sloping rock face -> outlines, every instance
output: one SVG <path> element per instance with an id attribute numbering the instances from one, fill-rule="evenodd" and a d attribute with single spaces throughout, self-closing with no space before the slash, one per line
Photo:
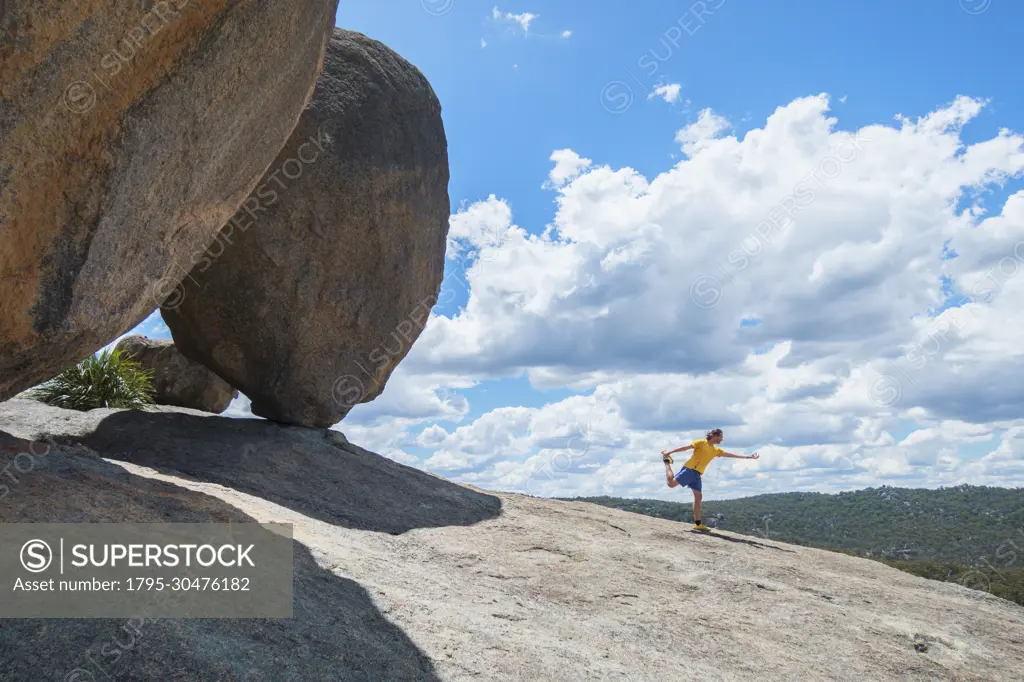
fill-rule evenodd
<path id="1" fill-rule="evenodd" d="M 469 523 L 496 515 L 500 507 L 495 497 L 466 490 L 374 455 L 346 450 L 343 437 L 326 438 L 323 432 L 283 428 L 257 420 L 235 420 L 192 412 L 129 413 L 107 410 L 79 413 L 54 409 L 33 401 L 13 400 L 0 405 L 0 467 L 6 474 L 0 488 L 0 522 L 252 523 L 254 518 L 232 505 L 207 494 L 132 473 L 135 467 L 113 465 L 101 459 L 102 452 L 81 442 L 105 442 L 113 453 L 151 443 L 144 458 L 173 450 L 184 457 L 175 464 L 185 467 L 188 454 L 181 439 L 195 438 L 200 468 L 211 464 L 219 451 L 231 462 L 250 461 L 254 468 L 241 475 L 266 494 L 282 470 L 257 471 L 273 450 L 285 462 L 293 448 L 323 464 L 335 463 L 326 476 L 290 468 L 279 498 L 286 505 L 289 492 L 300 492 L 311 515 L 345 527 L 368 527 L 386 534 L 437 523 Z M 0 626 L 0 665 L 4 682 L 123 680 L 174 680 L 198 682 L 234 682 L 240 680 L 378 681 L 383 680 L 439 680 L 435 667 L 415 643 L 380 610 L 373 594 L 354 580 L 332 572 L 306 546 L 294 543 L 294 617 L 290 619 L 78 619 L 3 620 Z M 399 486 L 408 502 L 390 512 L 380 503 L 366 504 L 384 482 Z M 146 434 L 119 441 L 116 421 L 142 417 Z M 308 485 L 315 480 L 325 484 L 318 496 Z M 340 500 L 349 491 L 361 491 L 351 502 Z M 351 484 L 337 477 L 353 475 Z"/>
<path id="2" fill-rule="evenodd" d="M 683 524 L 590 505 L 478 491 L 411 469 L 351 445 L 340 434 L 178 410 L 155 413 L 102 410 L 74 413 L 23 399 L 0 403 L 0 468 L 14 476 L 1 479 L 0 522 L 246 521 L 293 523 L 295 543 L 295 617 L 291 620 L 148 620 L 134 638 L 125 633 L 126 621 L 66 620 L 7 620 L 0 629 L 0 664 L 5 680 L 69 679 L 72 671 L 100 666 L 110 679 L 239 680 L 622 680 L 1018 680 L 1024 667 L 1024 609 L 985 593 L 913 576 L 869 560 L 725 532 L 691 534 Z M 102 646 L 115 638 L 127 646 L 105 655 Z"/>
<path id="3" fill-rule="evenodd" d="M 175 347 L 172 341 L 152 339 L 141 336 L 132 336 L 121 339 L 116 348 L 131 356 L 153 374 L 154 400 L 156 404 L 189 408 L 217 414 L 225 411 L 239 392 L 207 368 L 183 356 Z"/>
<path id="4" fill-rule="evenodd" d="M 165 305 L 162 313 L 181 352 L 209 367 L 250 398 L 254 414 L 281 422 L 320 428 L 339 422 L 355 404 L 375 399 L 426 323 L 442 281 L 449 212 L 447 146 L 438 100 L 423 74 L 387 47 L 360 34 L 335 29 L 314 95 L 289 141 L 237 215 L 221 231 L 215 253 L 191 270 L 180 305 Z"/>
<path id="5" fill-rule="evenodd" d="M 138 324 L 164 300 L 178 297 L 178 286 L 222 226 L 243 201 L 289 137 L 315 84 L 338 0 L 305 0 L 284 3 L 273 0 L 163 0 L 156 2 L 83 1 L 54 4 L 30 0 L 9 0 L 0 7 L 0 400 L 58 374 Z"/>

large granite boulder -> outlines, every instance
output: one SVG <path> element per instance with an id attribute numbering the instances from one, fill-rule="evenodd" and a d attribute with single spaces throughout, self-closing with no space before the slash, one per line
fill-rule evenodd
<path id="1" fill-rule="evenodd" d="M 131 356 L 153 374 L 154 400 L 155 404 L 190 408 L 217 414 L 225 411 L 239 392 L 222 379 L 202 365 L 187 358 L 178 351 L 171 340 L 152 339 L 138 335 L 126 337 L 117 343 L 116 348 Z"/>
<path id="2" fill-rule="evenodd" d="M 10 0 L 0 4 L 0 401 L 65 370 L 140 322 L 169 296 L 178 297 L 178 285 L 263 174 L 290 135 L 316 81 L 338 0 L 300 0 L 296 2 L 212 0 L 47 2 Z"/>
<path id="3" fill-rule="evenodd" d="M 276 421 L 320 428 L 339 422 L 356 403 L 374 399 L 424 326 L 442 282 L 449 212 L 447 147 L 438 100 L 423 74 L 389 48 L 358 33 L 335 29 L 314 94 L 291 138 L 255 190 L 219 235 L 217 254 L 196 265 L 187 278 L 183 300 L 161 310 L 180 351 L 213 370 L 251 399 L 253 413 Z"/>

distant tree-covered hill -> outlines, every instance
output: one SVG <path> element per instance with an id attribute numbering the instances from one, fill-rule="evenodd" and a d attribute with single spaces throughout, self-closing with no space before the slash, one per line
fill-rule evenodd
<path id="1" fill-rule="evenodd" d="M 925 577 L 953 581 L 990 592 L 1024 605 L 1024 490 L 963 485 L 935 490 L 883 487 L 836 494 L 808 493 L 783 493 L 720 501 L 705 501 L 703 513 L 705 524 L 726 530 L 876 559 Z M 574 499 L 652 516 L 691 523 L 693 518 L 691 504 L 644 499 L 593 497 Z"/>
<path id="2" fill-rule="evenodd" d="M 1017 553 L 1016 563 L 1024 567 L 1024 489 L 963 486 L 935 490 L 883 487 L 836 494 L 808 493 L 783 493 L 720 501 L 705 501 L 703 515 L 708 525 L 740 533 L 828 549 L 849 550 L 861 556 L 901 559 L 930 559 L 971 565 L 987 557 L 992 564 L 1005 563 L 1011 551 Z M 662 518 L 692 522 L 692 505 L 657 500 L 592 497 L 579 500 Z"/>

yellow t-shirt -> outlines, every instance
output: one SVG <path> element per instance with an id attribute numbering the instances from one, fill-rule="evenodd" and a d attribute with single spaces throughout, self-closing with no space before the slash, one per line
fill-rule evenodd
<path id="1" fill-rule="evenodd" d="M 706 439 L 701 439 L 693 442 L 693 454 L 683 466 L 697 471 L 698 473 L 703 474 L 706 467 L 713 459 L 722 455 L 724 451 L 716 446 L 709 444 Z"/>

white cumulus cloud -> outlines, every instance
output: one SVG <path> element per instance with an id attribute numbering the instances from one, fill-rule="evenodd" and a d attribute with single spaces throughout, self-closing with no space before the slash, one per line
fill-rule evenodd
<path id="1" fill-rule="evenodd" d="M 1024 177 L 1024 137 L 1014 131 L 970 131 L 985 102 L 962 97 L 925 115 L 847 129 L 831 113 L 827 95 L 790 101 L 745 135 L 725 135 L 729 123 L 708 109 L 676 136 L 687 157 L 655 174 L 592 162 L 600 150 L 557 149 L 545 187 L 555 190 L 554 213 L 540 224 L 517 226 L 511 205 L 498 194 L 461 206 L 450 221 L 450 265 L 441 294 L 455 290 L 464 298 L 457 309 L 435 314 L 377 402 L 358 406 L 339 427 L 354 442 L 454 478 L 484 487 L 560 496 L 605 494 L 687 500 L 665 486 L 659 452 L 721 426 L 730 452 L 760 451 L 759 461 L 719 460 L 708 469 L 705 486 L 711 499 L 785 490 L 837 490 L 880 485 L 1024 484 L 1024 193 L 1010 184 Z M 489 385 L 506 401 L 474 409 L 475 392 Z M 500 381 L 516 381 L 517 389 L 502 394 Z M 534 387 L 527 406 L 521 391 Z"/>
<path id="2" fill-rule="evenodd" d="M 704 109 L 699 113 L 697 121 L 679 130 L 676 135 L 675 139 L 681 145 L 684 152 L 691 156 L 731 127 L 728 121 L 722 117 L 715 114 L 709 109 Z"/>
<path id="3" fill-rule="evenodd" d="M 648 94 L 648 101 L 656 97 L 660 97 L 668 103 L 675 103 L 680 100 L 681 84 L 675 83 L 673 84 L 665 84 L 656 86 L 652 92 Z"/>
<path id="4" fill-rule="evenodd" d="M 519 13 L 501 12 L 496 5 L 492 10 L 492 20 L 499 22 L 512 23 L 517 25 L 522 29 L 524 33 L 528 33 L 530 24 L 539 17 L 538 15 L 528 12 Z"/>
<path id="5" fill-rule="evenodd" d="M 556 163 L 549 174 L 548 179 L 550 186 L 560 187 L 578 176 L 592 165 L 592 160 L 580 157 L 575 151 L 568 149 L 561 149 L 552 153 L 550 160 Z"/>

